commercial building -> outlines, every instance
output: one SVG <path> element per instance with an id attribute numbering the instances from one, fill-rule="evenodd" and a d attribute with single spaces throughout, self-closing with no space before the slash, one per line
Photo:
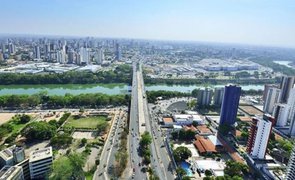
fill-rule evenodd
<path id="1" fill-rule="evenodd" d="M 266 98 L 266 102 L 265 100 L 263 109 L 265 113 L 267 113 L 272 114 L 276 103 L 278 103 L 280 99 L 281 93 L 281 89 L 274 87 L 270 87 L 268 90 Z"/>
<path id="2" fill-rule="evenodd" d="M 17 166 L 4 166 L 0 171 L 0 180 L 24 180 L 23 172 L 21 167 Z"/>
<path id="3" fill-rule="evenodd" d="M 286 104 L 277 104 L 274 109 L 273 114 L 273 116 L 276 120 L 276 126 L 281 127 L 282 127 L 286 126 L 288 118 L 289 109 L 290 109 L 288 105 Z"/>
<path id="4" fill-rule="evenodd" d="M 219 107 L 221 106 L 224 94 L 224 88 L 215 88 L 214 93 L 213 103 L 214 105 Z"/>
<path id="5" fill-rule="evenodd" d="M 290 159 L 289 159 L 287 171 L 286 180 L 294 180 L 295 178 L 295 147 L 294 145 L 292 152 Z"/>
<path id="6" fill-rule="evenodd" d="M 1 151 L 0 154 L 0 168 L 6 165 L 12 166 L 24 160 L 25 158 L 24 148 L 22 147 L 18 147 L 15 145 Z"/>
<path id="7" fill-rule="evenodd" d="M 220 125 L 234 125 L 236 121 L 236 119 L 238 108 L 241 92 L 241 87 L 233 85 L 227 85 L 229 86 L 225 86 L 224 94 L 221 109 L 220 122 Z"/>
<path id="8" fill-rule="evenodd" d="M 268 120 L 261 118 L 255 118 L 257 117 L 253 118 L 251 127 L 248 140 L 247 147 L 247 151 L 250 156 L 254 159 L 264 159 L 265 157 L 267 146 L 268 142 L 272 127 L 272 122 Z"/>
<path id="9" fill-rule="evenodd" d="M 49 171 L 51 167 L 53 159 L 52 152 L 52 147 L 49 147 L 41 149 L 31 152 L 29 162 L 30 173 L 31 179 L 37 179 L 44 178 Z"/>
<path id="10" fill-rule="evenodd" d="M 290 92 L 291 90 L 294 86 L 295 80 L 295 76 L 289 77 L 287 76 L 283 76 L 285 77 L 282 77 L 280 85 L 281 92 L 280 101 L 282 103 L 286 103 L 289 97 Z"/>
<path id="11" fill-rule="evenodd" d="M 201 89 L 198 91 L 197 104 L 200 106 L 207 106 L 211 104 L 211 103 L 213 92 L 211 89 L 205 88 L 206 89 Z"/>
<path id="12" fill-rule="evenodd" d="M 177 125 L 190 125 L 194 122 L 196 122 L 198 124 L 204 124 L 204 121 L 202 117 L 198 115 L 184 114 L 175 114 L 177 115 L 173 115 L 174 124 Z"/>

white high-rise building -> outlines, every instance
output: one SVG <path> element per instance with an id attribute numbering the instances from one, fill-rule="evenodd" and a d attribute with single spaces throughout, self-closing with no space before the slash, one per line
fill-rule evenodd
<path id="1" fill-rule="evenodd" d="M 267 146 L 268 142 L 272 127 L 272 122 L 268 120 L 261 118 L 253 118 L 249 136 L 248 140 L 247 149 L 248 154 L 254 159 L 264 159 L 265 157 Z"/>
<path id="2" fill-rule="evenodd" d="M 281 90 L 280 89 L 275 87 L 272 87 L 268 89 L 266 100 L 264 103 L 264 109 L 263 107 L 264 112 L 269 114 L 273 114 L 273 111 L 276 103 L 278 103 L 280 98 L 280 94 Z"/>
<path id="3" fill-rule="evenodd" d="M 98 64 L 102 64 L 104 60 L 104 50 L 101 48 L 99 48 L 96 52 L 94 56 L 95 62 Z"/>
<path id="4" fill-rule="evenodd" d="M 41 149 L 31 152 L 29 162 L 30 173 L 31 179 L 41 179 L 45 178 L 47 173 L 50 171 L 53 160 L 52 151 L 52 147 L 49 147 Z"/>
<path id="5" fill-rule="evenodd" d="M 81 47 L 80 50 L 79 55 L 80 53 L 80 61 L 81 65 L 83 63 L 85 63 L 86 65 L 89 64 L 89 53 L 87 48 Z"/>
<path id="6" fill-rule="evenodd" d="M 289 106 L 288 119 L 290 122 L 290 126 L 289 133 L 291 137 L 294 137 L 295 135 L 295 87 L 293 87 L 290 92 L 287 105 Z"/>
<path id="7" fill-rule="evenodd" d="M 287 125 L 288 116 L 289 110 L 290 109 L 288 105 L 286 104 L 276 104 L 272 115 L 276 120 L 276 126 L 283 127 Z"/>

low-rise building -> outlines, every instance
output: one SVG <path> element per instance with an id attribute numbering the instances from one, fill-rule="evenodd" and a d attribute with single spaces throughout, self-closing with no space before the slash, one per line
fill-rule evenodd
<path id="1" fill-rule="evenodd" d="M 199 115 L 193 114 L 195 115 L 187 114 L 177 114 L 173 116 L 173 118 L 175 122 L 175 124 L 180 125 L 190 125 L 194 122 L 195 122 L 199 124 L 204 124 L 204 122 L 203 118 Z"/>

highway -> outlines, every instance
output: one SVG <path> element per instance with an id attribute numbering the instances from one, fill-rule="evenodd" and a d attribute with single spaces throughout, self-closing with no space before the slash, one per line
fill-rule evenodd
<path id="1" fill-rule="evenodd" d="M 166 149 L 164 145 L 164 140 L 161 131 L 157 122 L 150 113 L 148 109 L 148 104 L 144 84 L 141 66 L 137 67 L 136 63 L 133 63 L 132 93 L 131 94 L 130 119 L 129 127 L 128 142 L 129 158 L 130 162 L 127 167 L 126 171 L 128 172 L 130 177 L 126 179 L 132 179 L 141 180 L 148 179 L 147 174 L 143 169 L 142 162 L 142 157 L 139 156 L 139 148 L 140 136 L 144 131 L 148 131 L 152 137 L 152 142 L 150 146 L 151 154 L 151 161 L 150 165 L 156 175 L 162 180 L 168 180 L 175 179 L 173 172 L 172 164 L 170 158 Z M 112 172 L 111 170 L 114 163 L 115 162 L 114 155 L 117 150 L 116 144 L 119 134 L 118 128 L 121 124 L 119 117 L 117 122 L 112 124 L 111 131 L 108 137 L 101 155 L 101 160 L 93 179 L 95 180 L 106 179 L 110 179 Z"/>
<path id="2" fill-rule="evenodd" d="M 130 158 L 132 173 L 131 178 L 136 179 L 146 179 L 147 177 L 146 173 L 142 172 L 141 169 L 142 169 L 140 165 L 139 167 L 139 162 L 140 164 L 142 163 L 142 159 L 139 155 L 138 149 L 139 145 L 140 135 L 140 129 L 143 130 L 139 123 L 139 114 L 138 97 L 139 99 L 138 92 L 138 74 L 136 65 L 134 62 L 133 67 L 133 74 L 132 89 L 131 100 L 130 117 L 130 121 L 129 128 L 130 132 L 128 137 L 129 141 Z"/>

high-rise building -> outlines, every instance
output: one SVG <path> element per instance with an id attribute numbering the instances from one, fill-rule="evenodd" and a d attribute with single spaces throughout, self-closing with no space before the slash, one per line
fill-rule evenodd
<path id="1" fill-rule="evenodd" d="M 248 140 L 247 147 L 247 151 L 250 156 L 254 159 L 264 159 L 265 157 L 267 146 L 268 142 L 272 127 L 272 122 L 266 119 L 262 118 L 255 118 L 257 117 L 253 118 L 251 127 Z"/>
<path id="2" fill-rule="evenodd" d="M 79 55 L 80 53 L 80 64 L 87 64 L 85 65 L 89 64 L 89 53 L 87 48 L 81 47 L 80 50 Z"/>
<path id="3" fill-rule="evenodd" d="M 266 100 L 269 89 L 273 87 L 278 88 L 278 85 L 272 84 L 266 84 L 264 85 L 263 98 L 264 103 Z"/>
<path id="4" fill-rule="evenodd" d="M 281 89 L 274 87 L 270 87 L 268 90 L 266 100 L 264 103 L 264 105 L 263 109 L 265 113 L 267 113 L 272 114 L 274 109 L 275 104 L 279 102 L 281 91 Z"/>
<path id="5" fill-rule="evenodd" d="M 205 88 L 206 89 L 201 89 L 198 91 L 197 104 L 200 106 L 207 106 L 211 104 L 212 97 L 213 91 L 211 89 Z"/>
<path id="6" fill-rule="evenodd" d="M 37 45 L 35 45 L 34 48 L 34 59 L 40 59 L 41 57 L 40 51 L 40 47 Z"/>
<path id="7" fill-rule="evenodd" d="M 6 165 L 12 166 L 24 160 L 25 158 L 24 148 L 22 147 L 18 147 L 15 145 L 12 146 L 7 148 L 1 151 L 0 152 L 0 168 Z"/>
<path id="8" fill-rule="evenodd" d="M 95 62 L 98 64 L 102 64 L 104 60 L 104 52 L 102 48 L 99 48 L 94 55 Z"/>
<path id="9" fill-rule="evenodd" d="M 226 86 L 225 86 L 223 99 L 221 108 L 220 121 L 220 125 L 234 125 L 236 121 L 236 119 L 238 108 L 241 92 L 241 87 L 234 85 L 228 85 Z"/>
<path id="10" fill-rule="evenodd" d="M 120 60 L 121 58 L 121 51 L 119 43 L 116 43 L 115 46 L 115 60 Z"/>
<path id="11" fill-rule="evenodd" d="M 0 53 L 0 61 L 3 61 L 4 59 L 4 55 L 1 51 Z"/>
<path id="12" fill-rule="evenodd" d="M 224 88 L 215 88 L 214 93 L 213 104 L 216 106 L 220 107 L 222 103 L 224 92 Z"/>
<path id="13" fill-rule="evenodd" d="M 52 152 L 52 147 L 48 147 L 46 148 L 45 148 L 37 150 L 31 152 L 29 162 L 30 173 L 31 179 L 44 179 L 47 173 L 50 171 L 53 159 Z"/>
<path id="14" fill-rule="evenodd" d="M 1 49 L 3 54 L 6 52 L 6 46 L 3 42 Z"/>
<path id="15" fill-rule="evenodd" d="M 8 46 L 8 51 L 10 55 L 11 55 L 15 53 L 15 45 L 13 43 L 9 43 Z"/>
<path id="16" fill-rule="evenodd" d="M 286 104 L 276 104 L 273 112 L 273 116 L 276 120 L 276 126 L 283 127 L 287 125 L 288 116 L 289 110 L 290 109 L 288 105 Z"/>
<path id="17" fill-rule="evenodd" d="M 4 166 L 0 171 L 0 180 L 24 180 L 23 171 L 21 167 L 17 166 Z"/>
<path id="18" fill-rule="evenodd" d="M 287 171 L 285 180 L 294 180 L 295 178 L 295 146 L 294 146 L 292 151 L 291 156 L 288 162 Z"/>
<path id="19" fill-rule="evenodd" d="M 293 120 L 295 115 L 295 87 L 291 89 L 287 103 L 287 105 L 288 105 L 290 109 L 288 115 L 288 120 Z"/>
<path id="20" fill-rule="evenodd" d="M 282 77 L 280 85 L 281 92 L 280 101 L 282 103 L 286 103 L 287 101 L 291 90 L 294 86 L 295 80 L 295 76 L 290 77 L 286 76 Z"/>

